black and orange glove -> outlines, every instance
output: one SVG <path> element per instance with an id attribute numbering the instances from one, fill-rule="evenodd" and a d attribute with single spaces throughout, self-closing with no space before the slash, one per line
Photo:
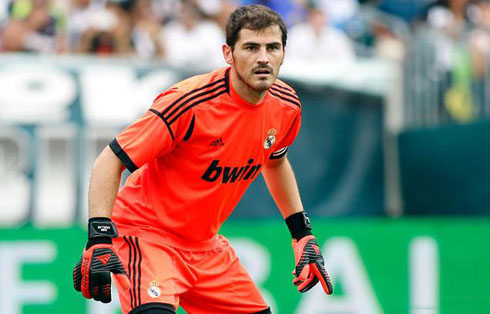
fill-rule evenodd
<path id="1" fill-rule="evenodd" d="M 89 230 L 89 239 L 82 256 L 73 271 L 73 281 L 75 290 L 81 292 L 84 297 L 105 303 L 111 302 L 111 280 L 110 273 L 113 273 L 115 278 L 123 288 L 130 289 L 130 282 L 120 259 L 113 248 L 112 239 L 118 236 L 115 226 L 109 218 L 90 218 L 88 224 Z"/>
<path id="2" fill-rule="evenodd" d="M 326 294 L 330 295 L 333 291 L 332 285 L 324 264 L 324 259 L 315 238 L 311 232 L 311 225 L 308 216 L 303 211 L 292 215 L 286 218 L 286 222 L 293 238 L 292 245 L 294 252 L 296 266 L 293 272 L 294 277 L 293 284 L 297 286 L 299 292 L 303 293 L 311 289 L 319 282 L 320 282 Z"/>

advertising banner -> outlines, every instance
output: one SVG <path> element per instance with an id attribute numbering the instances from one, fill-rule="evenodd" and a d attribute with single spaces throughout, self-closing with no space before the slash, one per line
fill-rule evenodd
<path id="1" fill-rule="evenodd" d="M 79 58 L 71 56 L 55 58 L 19 55 L 0 55 L 0 187 L 0 226 L 11 226 L 31 222 L 36 226 L 70 226 L 80 221 L 86 221 L 89 174 L 96 157 L 121 130 L 147 110 L 156 96 L 173 84 L 191 75 L 183 69 L 176 69 L 160 64 L 137 63 L 130 60 Z M 299 82 L 290 82 L 296 89 L 303 105 L 301 133 L 289 152 L 305 205 L 311 214 L 321 216 L 379 215 L 384 213 L 384 184 L 382 142 L 382 97 Z M 273 217 L 279 215 L 261 177 L 253 185 L 234 213 L 235 217 Z"/>
<path id="2" fill-rule="evenodd" d="M 230 239 L 241 260 L 265 296 L 275 314 L 439 314 L 490 314 L 490 219 L 397 219 L 348 219 L 323 220 L 318 218 L 312 221 L 314 230 L 326 260 L 326 265 L 334 284 L 334 294 L 327 297 L 319 286 L 304 294 L 300 294 L 292 284 L 293 254 L 290 244 L 290 235 L 283 221 L 277 220 L 247 220 L 230 222 L 222 228 L 222 233 Z M 84 314 L 119 314 L 117 299 L 108 305 L 86 300 L 74 290 L 72 283 L 72 269 L 80 257 L 86 238 L 86 231 L 78 227 L 38 229 L 28 225 L 13 229 L 0 229 L 0 314 L 46 314 L 61 313 Z M 150 284 L 141 282 L 141 287 Z M 143 287 L 141 293 L 148 293 Z"/>

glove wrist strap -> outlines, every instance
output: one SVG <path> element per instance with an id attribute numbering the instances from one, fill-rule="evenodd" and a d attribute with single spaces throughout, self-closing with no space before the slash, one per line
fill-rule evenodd
<path id="1" fill-rule="evenodd" d="M 308 235 L 312 235 L 311 229 L 312 229 L 310 221 L 306 213 L 303 211 L 291 215 L 285 219 L 285 221 L 291 234 L 292 238 L 299 240 L 304 237 Z"/>
<path id="2" fill-rule="evenodd" d="M 117 230 L 114 224 L 110 218 L 102 217 L 94 217 L 89 219 L 88 224 L 88 241 L 86 245 L 86 249 L 87 249 L 94 245 L 99 244 L 112 244 L 112 238 L 116 238 L 118 235 Z"/>

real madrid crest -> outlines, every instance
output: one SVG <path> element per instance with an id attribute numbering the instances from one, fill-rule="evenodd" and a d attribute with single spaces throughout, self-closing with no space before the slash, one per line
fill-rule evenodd
<path id="1" fill-rule="evenodd" d="M 264 142 L 264 148 L 266 149 L 270 149 L 268 148 L 272 147 L 275 142 L 276 139 L 275 136 L 277 134 L 277 130 L 273 128 L 268 131 L 268 135 Z"/>
<path id="2" fill-rule="evenodd" d="M 150 286 L 148 289 L 148 295 L 153 298 L 157 298 L 161 295 L 161 291 L 159 287 L 159 282 L 155 280 L 154 280 L 150 282 Z"/>

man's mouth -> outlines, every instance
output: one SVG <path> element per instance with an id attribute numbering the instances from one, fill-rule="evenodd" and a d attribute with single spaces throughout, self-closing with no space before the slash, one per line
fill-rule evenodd
<path id="1" fill-rule="evenodd" d="M 258 69 L 254 71 L 254 74 L 259 75 L 267 75 L 271 74 L 271 71 L 268 69 Z"/>

